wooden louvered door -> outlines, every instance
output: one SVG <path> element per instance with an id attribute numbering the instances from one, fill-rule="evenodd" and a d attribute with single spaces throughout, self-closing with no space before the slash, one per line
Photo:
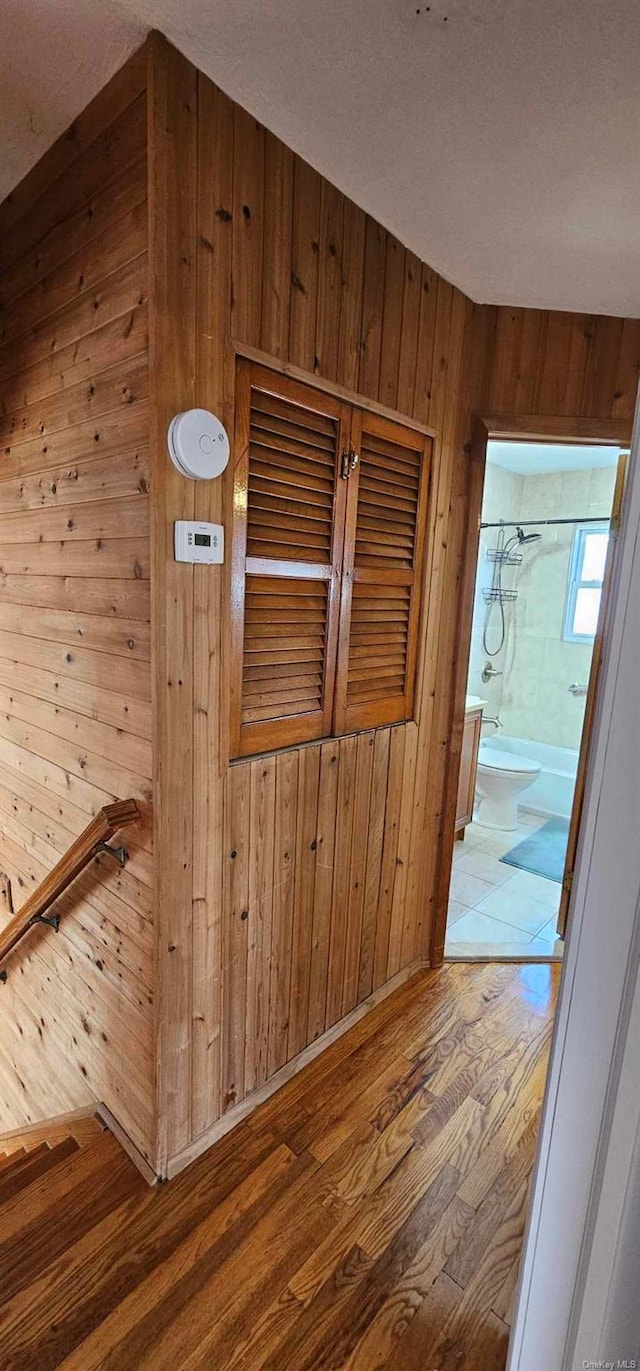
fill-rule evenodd
<path id="1" fill-rule="evenodd" d="M 412 716 L 419 627 L 420 600 L 426 530 L 432 440 L 403 425 L 369 412 L 354 411 L 351 435 L 351 450 L 357 459 L 349 478 L 342 589 L 334 732 L 338 733 L 406 720 Z"/>
<path id="2" fill-rule="evenodd" d="M 239 756 L 297 744 L 331 734 L 346 493 L 346 483 L 340 479 L 340 459 L 349 438 L 350 409 L 339 400 L 243 360 L 237 370 L 232 587 L 232 630 L 234 663 L 232 694 L 232 742 L 234 755 Z"/>

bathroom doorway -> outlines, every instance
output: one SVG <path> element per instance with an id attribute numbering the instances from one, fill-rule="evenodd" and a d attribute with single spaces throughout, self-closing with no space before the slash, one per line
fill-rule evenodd
<path id="1" fill-rule="evenodd" d="M 581 750 L 586 706 L 589 728 L 593 691 L 590 680 L 608 558 L 612 510 L 620 488 L 620 449 L 613 445 L 490 439 L 487 445 L 462 752 L 445 945 L 446 958 L 561 959 L 566 902 L 568 845 L 574 842 L 580 804 L 574 798 L 582 780 Z"/>

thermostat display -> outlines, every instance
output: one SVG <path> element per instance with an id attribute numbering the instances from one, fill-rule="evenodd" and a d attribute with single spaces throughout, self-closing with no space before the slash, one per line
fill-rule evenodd
<path id="1" fill-rule="evenodd" d="M 224 560 L 224 530 L 222 525 L 184 521 L 176 521 L 174 525 L 174 547 L 176 561 L 205 564 L 221 564 Z"/>

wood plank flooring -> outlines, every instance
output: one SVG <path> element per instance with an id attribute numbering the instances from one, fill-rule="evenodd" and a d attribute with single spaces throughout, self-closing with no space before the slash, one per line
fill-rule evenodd
<path id="1" fill-rule="evenodd" d="M 500 1371 L 504 1366 L 552 1024 L 558 970 L 548 965 L 449 964 L 436 972 L 424 972 L 397 992 L 174 1181 L 150 1190 L 108 1133 L 80 1149 L 58 1148 L 46 1170 L 36 1158 L 10 1183 L 0 1214 L 0 1329 L 3 1371 L 65 1370 L 227 1371 Z"/>

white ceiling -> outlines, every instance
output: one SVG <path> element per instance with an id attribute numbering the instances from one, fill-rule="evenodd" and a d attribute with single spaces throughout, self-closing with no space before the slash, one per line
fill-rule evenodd
<path id="1" fill-rule="evenodd" d="M 594 445 L 560 445 L 549 443 L 533 443 L 491 440 L 487 447 L 487 460 L 512 472 L 525 476 L 556 472 L 616 466 L 620 448 Z"/>
<path id="2" fill-rule="evenodd" d="M 640 6 L 637 0 L 387 0 L 161 0 L 2 0 L 0 71 L 0 198 L 15 184 L 151 27 L 158 27 L 217 82 L 442 273 L 477 300 L 640 316 Z"/>

